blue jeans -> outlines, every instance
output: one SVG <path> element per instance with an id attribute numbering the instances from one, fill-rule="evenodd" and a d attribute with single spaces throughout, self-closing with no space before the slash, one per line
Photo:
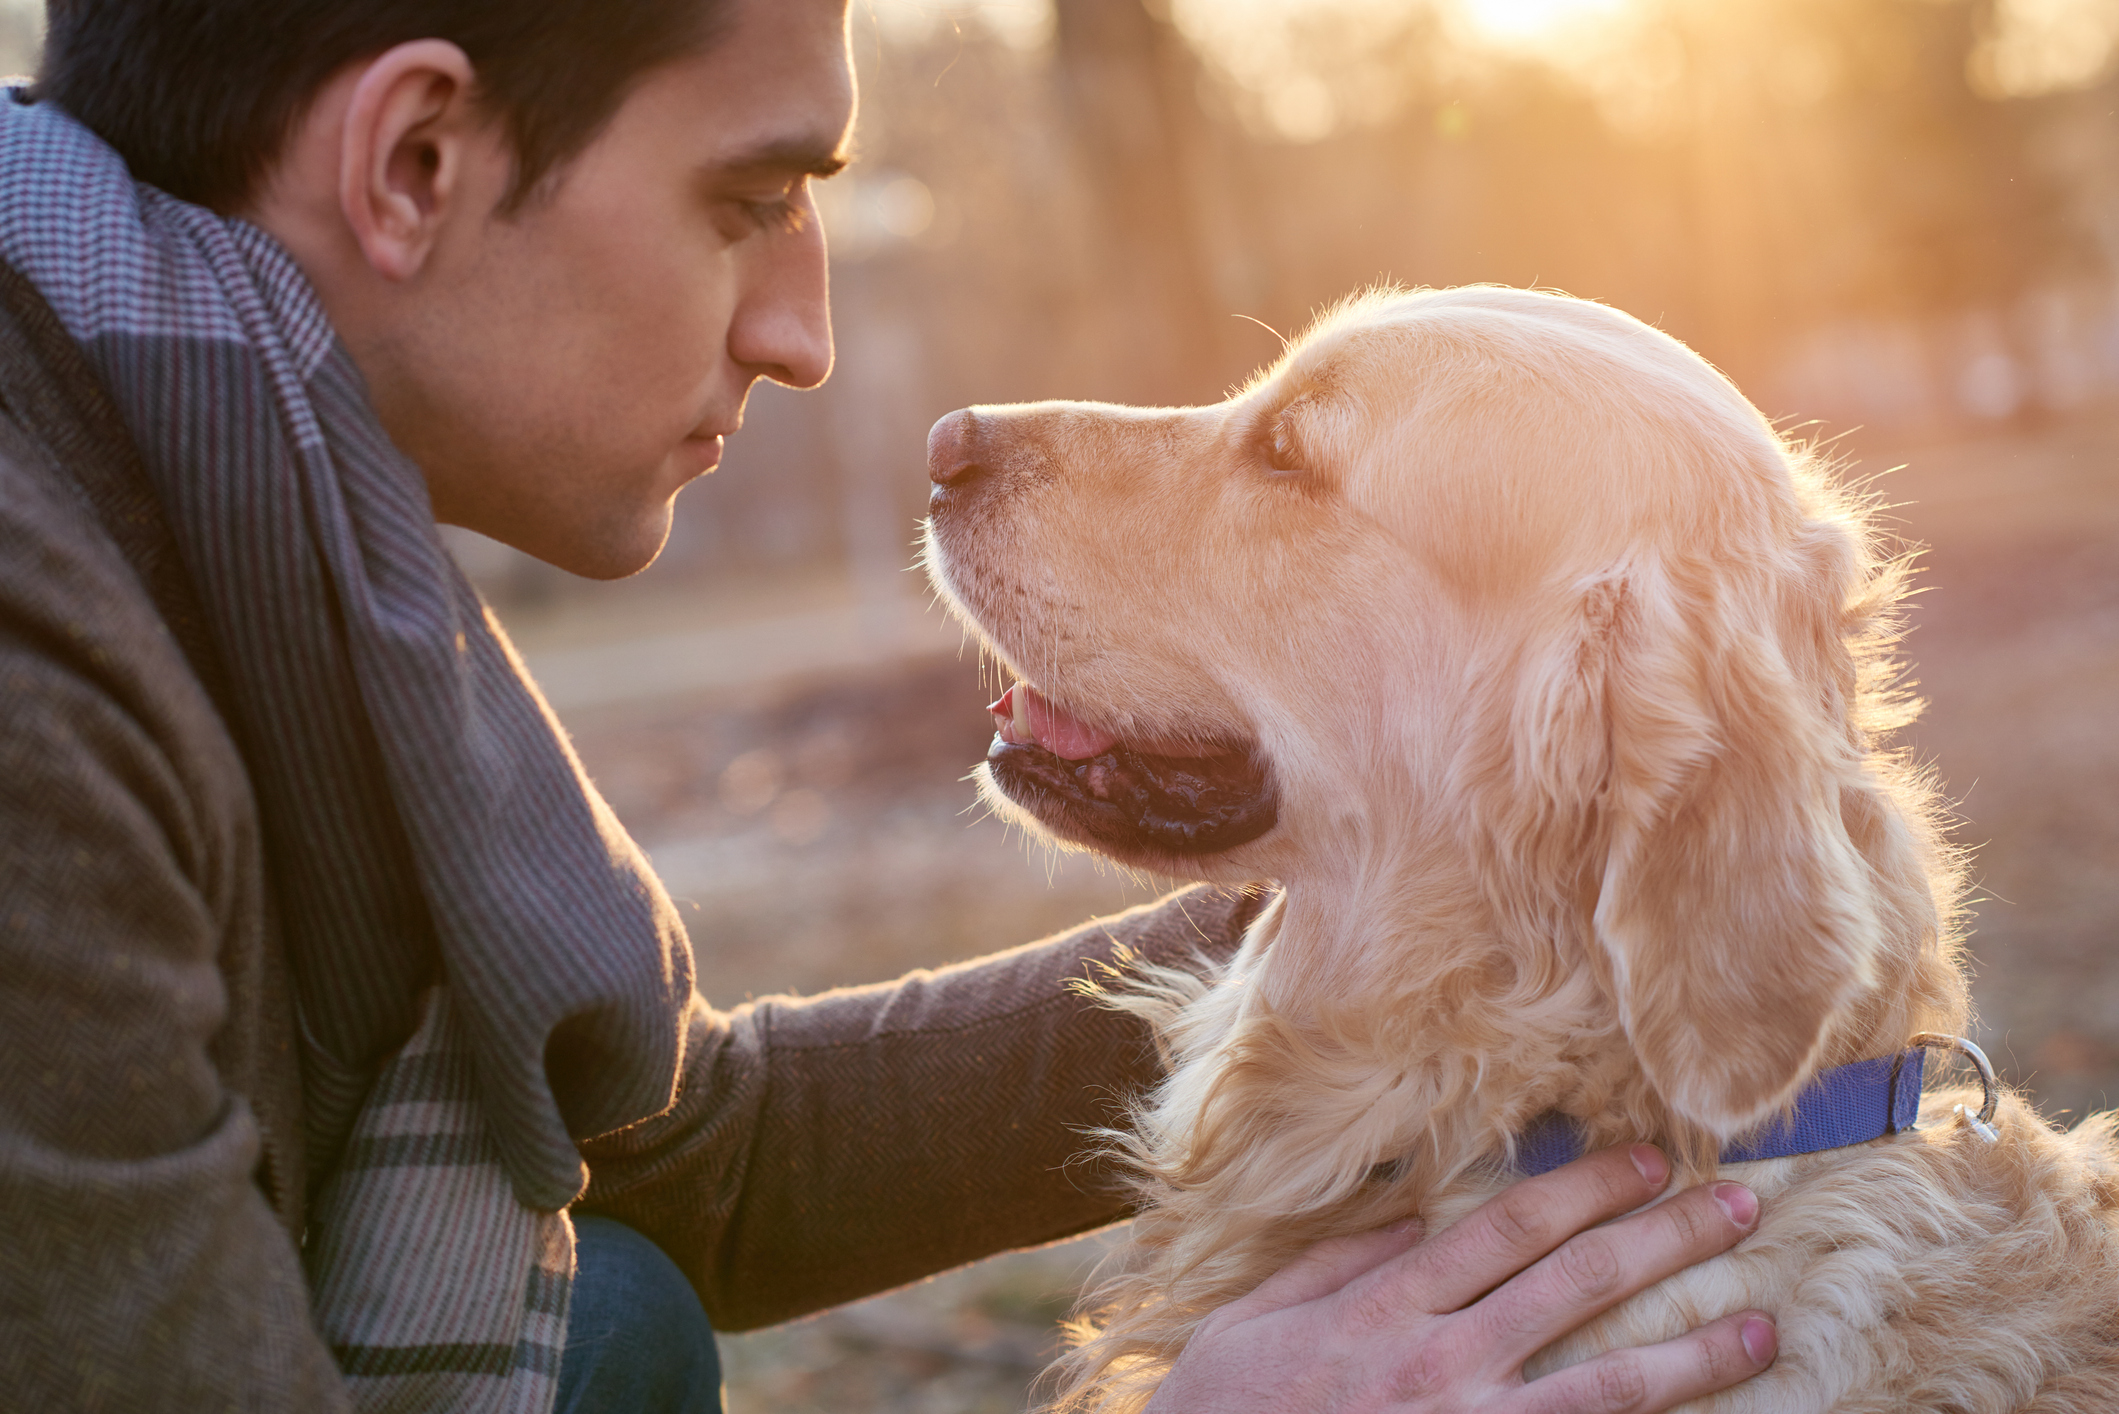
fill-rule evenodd
<path id="1" fill-rule="evenodd" d="M 713 1333 L 700 1301 L 671 1259 L 645 1237 L 611 1217 L 576 1213 L 577 1271 L 571 1294 L 567 1336 L 559 1370 L 556 1414 L 722 1414 L 721 1373 Z"/>

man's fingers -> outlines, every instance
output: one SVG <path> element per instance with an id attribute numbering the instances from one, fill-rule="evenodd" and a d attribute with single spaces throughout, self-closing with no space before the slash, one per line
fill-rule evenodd
<path id="1" fill-rule="evenodd" d="M 1339 1291 L 1348 1283 L 1405 1252 L 1421 1236 L 1421 1225 L 1415 1220 L 1395 1227 L 1319 1241 L 1244 1297 L 1214 1313 L 1210 1320 L 1241 1320 L 1315 1300 Z"/>
<path id="2" fill-rule="evenodd" d="M 1525 1414 L 1653 1414 L 1720 1390 L 1753 1376 L 1772 1362 L 1777 1350 L 1777 1333 L 1770 1317 L 1761 1311 L 1740 1312 L 1660 1345 L 1614 1351 L 1531 1382 L 1523 1388 L 1524 1400 L 1509 1405 Z"/>
<path id="3" fill-rule="evenodd" d="M 1612 1224 L 1576 1235 L 1529 1269 L 1460 1314 L 1467 1327 L 1461 1337 L 1512 1370 L 1540 1348 L 1653 1283 L 1730 1248 L 1756 1224 L 1758 1200 L 1739 1183 L 1721 1182 L 1687 1191 L 1665 1203 Z"/>
<path id="4" fill-rule="evenodd" d="M 1598 1152 L 1541 1176 L 1520 1181 L 1371 1279 L 1376 1299 L 1397 1308 L 1439 1313 L 1458 1309 L 1532 1265 L 1579 1231 L 1645 1204 L 1662 1191 L 1670 1176 L 1666 1159 L 1649 1145 Z"/>

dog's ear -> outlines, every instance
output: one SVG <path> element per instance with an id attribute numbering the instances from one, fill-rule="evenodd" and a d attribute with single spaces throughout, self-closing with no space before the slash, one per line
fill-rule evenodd
<path id="1" fill-rule="evenodd" d="M 1672 568 L 1649 557 L 1587 587 L 1572 682 L 1602 700 L 1578 702 L 1578 736 L 1600 727 L 1604 740 L 1585 744 L 1603 769 L 1591 795 L 1589 836 L 1604 846 L 1591 926 L 1608 962 L 1623 1025 L 1648 1078 L 1675 1112 L 1725 1137 L 1742 1132 L 1784 1104 L 1811 1070 L 1834 1015 L 1869 982 L 1883 927 L 1871 874 L 1843 819 L 1843 793 L 1862 794 L 1860 754 L 1846 717 L 1854 690 L 1853 661 L 1841 637 L 1851 545 L 1821 527 L 1773 571 L 1735 577 L 1700 563 Z"/>

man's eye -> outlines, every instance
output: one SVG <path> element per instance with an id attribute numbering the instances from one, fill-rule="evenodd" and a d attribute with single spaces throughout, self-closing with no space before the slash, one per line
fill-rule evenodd
<path id="1" fill-rule="evenodd" d="M 807 200 L 807 179 L 768 195 L 747 196 L 725 195 L 717 203 L 729 215 L 724 219 L 720 218 L 724 237 L 733 241 L 761 231 L 794 234 L 806 229 L 812 220 L 811 209 Z"/>
<path id="2" fill-rule="evenodd" d="M 1301 450 L 1289 418 L 1282 416 L 1274 424 L 1268 446 L 1267 462 L 1274 470 L 1282 472 L 1296 472 L 1304 469 L 1301 457 Z"/>
<path id="3" fill-rule="evenodd" d="M 807 209 L 789 196 L 773 200 L 748 202 L 744 203 L 753 222 L 762 229 L 773 229 L 789 235 L 804 229 L 808 223 Z"/>
<path id="4" fill-rule="evenodd" d="M 797 233 L 804 229 L 808 220 L 806 210 L 790 198 L 784 197 L 770 200 L 742 200 L 737 202 L 745 220 L 753 229 L 776 231 L 785 234 Z"/>

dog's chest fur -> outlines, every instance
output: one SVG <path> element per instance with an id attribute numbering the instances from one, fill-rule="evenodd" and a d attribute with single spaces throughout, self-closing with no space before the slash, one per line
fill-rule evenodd
<path id="1" fill-rule="evenodd" d="M 2068 1133 L 2053 1131 L 2016 1097 L 2005 1097 L 1997 1117 L 1998 1142 L 1986 1143 L 1956 1121 L 1951 1106 L 1979 1099 L 1972 1090 L 1927 1095 L 1920 1130 L 1869 1144 L 1794 1158 L 1725 1166 L 1719 1176 L 1744 1182 L 1761 1198 L 1760 1227 L 1732 1252 L 1668 1278 L 1539 1354 L 1525 1371 L 1533 1377 L 1613 1349 L 1668 1341 L 1733 1309 L 1756 1308 L 1778 1312 L 1779 1355 L 1765 1374 L 1685 1408 L 1722 1414 L 1947 1410 L 1968 1413 L 2119 1410 L 2119 1175 L 2106 1116 Z M 1457 1189 L 1427 1206 L 1429 1222 L 1439 1232 L 1500 1190 L 1499 1179 Z"/>

